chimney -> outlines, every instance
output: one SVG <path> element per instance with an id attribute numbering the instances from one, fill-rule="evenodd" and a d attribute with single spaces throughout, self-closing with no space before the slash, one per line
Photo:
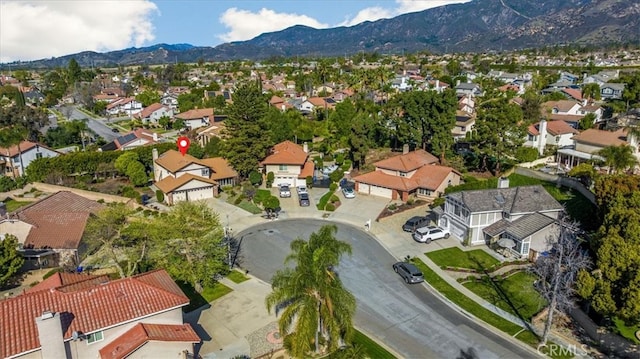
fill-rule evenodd
<path id="1" fill-rule="evenodd" d="M 404 144 L 403 147 L 402 154 L 404 155 L 409 153 L 409 146 L 408 144 Z"/>
<path id="2" fill-rule="evenodd" d="M 303 151 L 306 153 L 308 153 L 308 146 L 307 142 L 304 142 L 303 145 Z"/>
<path id="3" fill-rule="evenodd" d="M 158 150 L 155 148 L 153 148 L 152 151 L 152 158 L 154 162 L 158 159 Z"/>
<path id="4" fill-rule="evenodd" d="M 505 188 L 509 188 L 509 179 L 506 177 L 500 177 L 498 180 L 498 188 L 500 189 Z"/>
<path id="5" fill-rule="evenodd" d="M 65 347 L 60 313 L 53 313 L 49 311 L 44 311 L 41 317 L 35 317 L 41 348 L 41 355 L 43 359 L 52 358 L 68 358 Z"/>
<path id="6" fill-rule="evenodd" d="M 544 153 L 544 149 L 546 145 L 547 131 L 547 121 L 543 119 L 539 123 L 539 128 L 538 149 L 539 154 L 541 155 Z"/>

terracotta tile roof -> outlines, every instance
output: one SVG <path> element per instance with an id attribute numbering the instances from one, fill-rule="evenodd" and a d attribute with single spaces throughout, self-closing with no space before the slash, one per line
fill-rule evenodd
<path id="1" fill-rule="evenodd" d="M 407 172 L 415 170 L 425 165 L 435 164 L 439 162 L 438 158 L 424 150 L 419 149 L 408 153 L 396 156 L 383 160 L 379 161 L 373 164 L 378 168 L 382 168 L 392 170 Z"/>
<path id="2" fill-rule="evenodd" d="M 304 148 L 290 141 L 284 141 L 274 146 L 270 155 L 265 158 L 262 162 L 263 165 L 287 164 L 294 165 L 305 165 L 308 155 L 303 149 Z"/>
<path id="3" fill-rule="evenodd" d="M 624 129 L 619 130 L 615 132 L 595 129 L 587 129 L 581 133 L 572 137 L 573 141 L 581 142 L 594 145 L 603 147 L 610 146 L 618 146 L 627 144 L 626 139 L 626 133 Z"/>
<path id="4" fill-rule="evenodd" d="M 301 171 L 298 177 L 300 179 L 304 179 L 309 176 L 313 176 L 315 166 L 314 162 L 310 161 L 307 161 Z"/>
<path id="5" fill-rule="evenodd" d="M 565 134 L 575 134 L 579 133 L 579 131 L 570 126 L 567 122 L 563 121 L 547 121 L 547 132 L 550 134 L 555 136 Z M 528 129 L 528 132 L 533 135 L 539 135 L 539 121 L 538 123 L 530 125 Z"/>
<path id="6" fill-rule="evenodd" d="M 221 157 L 216 157 L 212 158 L 208 158 L 198 161 L 212 170 L 210 175 L 210 179 L 215 180 L 237 177 L 238 173 L 230 166 L 227 160 Z"/>
<path id="7" fill-rule="evenodd" d="M 206 108 L 204 109 L 194 109 L 175 115 L 175 117 L 184 120 L 199 119 L 207 117 L 211 123 L 213 120 L 214 112 L 214 108 Z"/>
<path id="8" fill-rule="evenodd" d="M 165 106 L 159 103 L 154 103 L 146 107 L 140 112 L 138 114 L 134 115 L 134 117 L 142 119 L 146 118 L 150 116 L 156 111 L 164 107 L 166 107 Z"/>
<path id="9" fill-rule="evenodd" d="M 72 285 L 97 278 L 104 277 L 79 273 L 75 273 L 57 272 L 53 274 L 53 275 L 34 286 L 26 290 L 25 293 L 30 293 L 42 290 L 47 290 L 64 286 Z"/>
<path id="10" fill-rule="evenodd" d="M 461 175 L 457 171 L 450 167 L 435 165 L 425 165 L 419 169 L 411 178 L 391 175 L 378 170 L 361 175 L 354 178 L 356 182 L 369 184 L 392 189 L 404 191 L 412 191 L 418 188 L 423 188 L 431 190 L 437 189 L 444 181 L 451 172 Z"/>
<path id="11" fill-rule="evenodd" d="M 123 98 L 112 102 L 107 105 L 106 108 L 107 110 L 120 106 L 124 105 L 131 102 L 135 101 L 135 98 L 133 97 L 126 97 L 128 98 Z"/>
<path id="12" fill-rule="evenodd" d="M 17 144 L 8 148 L 2 147 L 0 147 L 0 155 L 2 156 L 13 157 L 18 155 L 19 153 Z M 37 146 L 37 145 L 41 147 L 48 148 L 48 147 L 29 141 L 24 141 L 20 142 L 20 151 L 23 153 Z"/>
<path id="13" fill-rule="evenodd" d="M 181 187 L 191 181 L 196 180 L 213 185 L 217 185 L 216 181 L 209 178 L 198 176 L 188 173 L 186 173 L 176 178 L 174 177 L 166 177 L 159 181 L 155 183 L 158 188 L 165 193 L 169 193 Z"/>
<path id="14" fill-rule="evenodd" d="M 89 216 L 103 208 L 104 205 L 67 191 L 60 191 L 40 201 L 20 209 L 14 214 L 19 220 L 33 225 L 25 241 L 25 247 L 32 248 L 77 249 L 79 245 Z"/>
<path id="15" fill-rule="evenodd" d="M 269 102 L 272 106 L 273 105 L 284 103 L 284 101 L 281 97 L 273 95 Z"/>
<path id="16" fill-rule="evenodd" d="M 582 94 L 580 90 L 571 88 L 565 88 L 561 90 L 561 91 L 565 93 L 575 100 L 582 100 Z"/>
<path id="17" fill-rule="evenodd" d="M 584 116 L 585 115 L 579 115 L 559 114 L 547 114 L 546 118 L 549 120 L 554 121 L 579 122 Z"/>
<path id="18" fill-rule="evenodd" d="M 104 347 L 99 351 L 101 359 L 122 359 L 128 357 L 130 354 L 150 341 L 176 342 L 199 343 L 201 340 L 191 326 L 187 323 L 180 325 L 157 324 L 139 323 Z"/>
<path id="19" fill-rule="evenodd" d="M 40 345 L 35 318 L 41 316 L 46 311 L 60 313 L 65 339 L 70 339 L 74 331 L 89 334 L 98 330 L 187 305 L 189 300 L 164 270 L 157 270 L 140 275 L 113 281 L 86 289 L 65 293 L 55 289 L 26 293 L 13 298 L 0 301 L 0 357 L 3 358 L 38 349 Z"/>

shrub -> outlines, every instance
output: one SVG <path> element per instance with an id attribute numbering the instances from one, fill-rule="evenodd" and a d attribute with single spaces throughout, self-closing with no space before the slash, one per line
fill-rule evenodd
<path id="1" fill-rule="evenodd" d="M 329 202 L 332 203 L 339 202 L 339 198 L 335 195 L 332 195 L 330 198 Z"/>
<path id="2" fill-rule="evenodd" d="M 271 187 L 274 181 L 275 177 L 274 173 L 270 171 L 270 172 L 267 173 L 267 176 L 266 187 L 269 188 Z"/>
<path id="3" fill-rule="evenodd" d="M 430 209 L 431 207 L 432 209 L 443 205 L 445 202 L 445 198 L 443 197 L 439 197 L 435 199 L 434 200 L 430 205 Z"/>
<path id="4" fill-rule="evenodd" d="M 308 188 L 312 188 L 313 186 L 313 177 L 311 176 L 307 176 L 306 179 L 306 185 Z"/>
<path id="5" fill-rule="evenodd" d="M 325 210 L 328 211 L 332 212 L 335 211 L 335 205 L 332 203 L 327 203 L 325 207 Z"/>
<path id="6" fill-rule="evenodd" d="M 391 203 L 393 204 L 390 204 L 387 208 L 392 211 L 396 210 L 397 209 L 397 205 L 395 203 Z"/>
<path id="7" fill-rule="evenodd" d="M 336 164 L 341 165 L 343 164 L 345 160 L 344 155 L 343 153 L 340 153 L 336 155 L 335 160 Z"/>
<path id="8" fill-rule="evenodd" d="M 346 160 L 341 166 L 341 170 L 344 172 L 348 171 L 350 170 L 352 165 L 352 161 L 350 160 Z"/>
<path id="9" fill-rule="evenodd" d="M 157 189 L 155 195 L 156 193 L 156 199 L 157 201 L 162 203 L 164 200 L 164 194 L 161 190 Z"/>
<path id="10" fill-rule="evenodd" d="M 249 181 L 250 181 L 252 185 L 256 186 L 261 184 L 262 182 L 262 176 L 259 172 L 255 171 L 251 171 L 249 174 Z"/>
<path id="11" fill-rule="evenodd" d="M 97 204 L 98 203 L 104 204 L 105 202 L 105 200 L 104 199 L 101 199 L 97 200 Z"/>
<path id="12" fill-rule="evenodd" d="M 330 174 L 329 173 L 329 178 L 330 178 L 332 182 L 339 182 L 344 176 L 344 172 L 340 169 L 338 169 L 336 170 Z"/>
<path id="13" fill-rule="evenodd" d="M 235 206 L 236 205 L 239 205 L 245 197 L 244 198 L 244 194 L 240 194 L 234 201 Z"/>
<path id="14" fill-rule="evenodd" d="M 327 155 L 323 157 L 323 161 L 329 162 L 333 161 L 333 157 L 330 153 L 329 155 Z"/>
<path id="15" fill-rule="evenodd" d="M 318 157 L 314 157 L 314 161 L 316 168 L 322 168 L 324 164 L 324 162 L 322 158 Z"/>
<path id="16" fill-rule="evenodd" d="M 329 188 L 332 192 L 336 190 L 338 186 L 336 183 L 331 183 Z"/>
<path id="17" fill-rule="evenodd" d="M 406 200 L 407 205 L 413 205 L 415 202 L 415 198 L 413 197 L 409 197 L 407 201 Z"/>

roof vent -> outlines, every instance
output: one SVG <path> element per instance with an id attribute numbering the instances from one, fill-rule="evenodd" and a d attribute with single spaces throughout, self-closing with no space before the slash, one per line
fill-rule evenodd
<path id="1" fill-rule="evenodd" d="M 503 195 L 500 193 L 499 193 L 494 197 L 496 201 L 496 202 L 500 204 L 504 204 L 505 203 L 505 199 Z"/>
<path id="2" fill-rule="evenodd" d="M 50 311 L 44 311 L 41 317 L 41 319 L 50 319 L 54 317 L 54 313 Z"/>

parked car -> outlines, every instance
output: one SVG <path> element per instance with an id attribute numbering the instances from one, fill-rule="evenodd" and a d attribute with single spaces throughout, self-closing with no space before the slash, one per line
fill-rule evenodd
<path id="1" fill-rule="evenodd" d="M 402 229 L 407 232 L 413 232 L 419 228 L 422 227 L 426 226 L 429 222 L 429 218 L 424 216 L 414 216 L 407 220 L 403 226 Z"/>
<path id="2" fill-rule="evenodd" d="M 112 132 L 117 133 L 118 133 L 121 131 L 117 128 L 112 128 Z"/>
<path id="3" fill-rule="evenodd" d="M 396 262 L 393 266 L 394 271 L 400 275 L 404 279 L 406 283 L 410 284 L 423 282 L 424 280 L 423 274 L 414 264 L 407 262 Z"/>
<path id="4" fill-rule="evenodd" d="M 304 186 L 298 186 L 297 185 L 296 190 L 299 195 L 303 193 L 308 193 L 307 188 Z"/>
<path id="5" fill-rule="evenodd" d="M 280 185 L 279 193 L 281 198 L 287 198 L 291 197 L 291 193 L 289 185 L 285 184 L 281 184 L 283 185 Z"/>
<path id="6" fill-rule="evenodd" d="M 324 175 L 328 175 L 332 173 L 338 169 L 339 167 L 338 165 L 334 164 L 323 168 L 322 172 Z"/>
<path id="7" fill-rule="evenodd" d="M 344 187 L 346 188 L 342 188 L 342 192 L 344 196 L 344 197 L 349 199 L 351 198 L 355 198 L 356 194 L 354 189 L 350 187 Z"/>
<path id="8" fill-rule="evenodd" d="M 300 193 L 298 197 L 299 197 L 299 205 L 303 207 L 310 206 L 310 202 L 308 193 L 304 192 L 306 193 Z"/>
<path id="9" fill-rule="evenodd" d="M 419 228 L 413 233 L 413 238 L 418 242 L 425 243 L 429 243 L 433 240 L 444 238 L 449 238 L 450 234 L 449 230 L 443 228 L 432 226 L 425 227 Z"/>

